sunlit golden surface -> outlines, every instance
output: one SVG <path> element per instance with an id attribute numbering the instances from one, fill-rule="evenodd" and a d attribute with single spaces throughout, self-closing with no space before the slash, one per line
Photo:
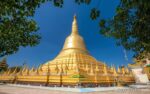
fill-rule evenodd
<path id="1" fill-rule="evenodd" d="M 25 84 L 30 83 L 35 84 L 54 85 L 61 85 L 59 86 L 65 85 L 76 86 L 74 85 L 91 86 L 96 86 L 100 85 L 107 86 L 117 85 L 119 86 L 134 83 L 134 78 L 132 74 L 128 69 L 129 68 L 121 67 L 123 68 L 118 68 L 117 72 L 115 66 L 108 67 L 107 65 L 102 62 L 97 60 L 89 54 L 89 53 L 86 48 L 83 38 L 79 35 L 76 17 L 75 15 L 73 21 L 72 26 L 72 30 L 71 34 L 67 37 L 64 43 L 64 45 L 57 57 L 50 61 L 49 61 L 42 65 L 37 69 L 32 68 L 30 71 L 26 65 L 20 72 L 13 71 L 15 72 L 13 72 L 7 71 L 0 76 L 0 81 L 15 83 L 21 83 Z"/>

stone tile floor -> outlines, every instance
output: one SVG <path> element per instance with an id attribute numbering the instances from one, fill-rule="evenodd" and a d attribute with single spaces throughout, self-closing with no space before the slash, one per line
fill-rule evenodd
<path id="1" fill-rule="evenodd" d="M 81 92 L 83 93 L 75 92 L 64 91 L 52 90 L 44 89 L 34 88 L 20 87 L 5 85 L 0 85 L 0 94 L 150 94 L 150 88 L 144 89 L 120 89 L 118 90 L 104 91 L 88 92 L 83 92 L 85 93 Z"/>

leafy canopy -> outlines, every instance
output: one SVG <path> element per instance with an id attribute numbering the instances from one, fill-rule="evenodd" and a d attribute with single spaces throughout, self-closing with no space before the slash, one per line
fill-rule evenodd
<path id="1" fill-rule="evenodd" d="M 99 24 L 99 25 L 101 28 L 100 33 L 106 36 L 115 38 L 117 40 L 117 44 L 120 45 L 121 45 L 127 49 L 127 50 L 131 50 L 135 52 L 137 54 L 139 54 L 143 52 L 148 53 L 150 52 L 150 11 L 150 0 L 120 0 L 120 4 L 117 6 L 116 10 L 116 14 L 112 19 L 106 20 L 102 19 Z"/>
<path id="2" fill-rule="evenodd" d="M 36 8 L 40 6 L 42 0 L 1 0 L 0 3 L 0 56 L 2 56 L 12 54 L 19 50 L 19 47 L 22 46 L 24 47 L 29 46 L 34 46 L 39 43 L 39 41 L 40 37 L 38 33 L 36 33 L 38 29 L 38 27 L 36 24 L 36 22 L 30 17 L 34 16 L 35 10 Z"/>

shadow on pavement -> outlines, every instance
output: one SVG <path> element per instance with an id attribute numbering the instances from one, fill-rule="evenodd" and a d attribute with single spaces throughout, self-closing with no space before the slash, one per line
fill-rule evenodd
<path id="1" fill-rule="evenodd" d="M 0 92 L 0 94 L 10 94 L 8 93 Z"/>

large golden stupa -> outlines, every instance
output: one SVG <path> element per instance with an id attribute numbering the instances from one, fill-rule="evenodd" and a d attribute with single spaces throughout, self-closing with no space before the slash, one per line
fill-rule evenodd
<path id="1" fill-rule="evenodd" d="M 42 65 L 37 69 L 33 68 L 29 70 L 29 68 L 25 66 L 22 70 L 18 72 L 15 69 L 13 72 L 7 71 L 0 75 L 0 81 L 3 82 L 21 83 L 26 84 L 26 83 L 35 84 L 54 85 L 65 86 L 92 86 L 96 86 L 101 85 L 110 86 L 115 84 L 118 85 L 124 85 L 132 83 L 134 83 L 134 78 L 132 74 L 128 69 L 129 68 L 121 67 L 123 68 L 118 68 L 118 72 L 114 66 L 109 67 L 105 64 L 97 60 L 89 54 L 89 53 L 86 48 L 83 38 L 79 35 L 76 17 L 75 15 L 73 20 L 72 27 L 72 31 L 70 35 L 66 38 L 64 45 L 61 51 L 58 55 L 57 57 L 50 61 L 49 61 Z"/>
<path id="2" fill-rule="evenodd" d="M 52 75 L 64 75 L 63 79 L 62 77 L 63 83 L 75 84 L 83 83 L 90 83 L 97 82 L 98 80 L 98 76 L 95 76 L 101 74 L 102 74 L 104 66 L 105 66 L 103 63 L 98 61 L 90 55 L 85 46 L 85 44 L 83 38 L 79 35 L 78 30 L 77 22 L 76 17 L 75 15 L 74 18 L 72 25 L 72 31 L 71 33 L 66 39 L 62 50 L 54 60 L 48 62 L 42 66 L 43 71 L 46 71 L 49 65 L 50 70 L 52 73 Z M 55 82 L 60 82 L 59 77 L 56 77 L 55 80 Z M 84 77 L 84 82 L 83 80 Z"/>

